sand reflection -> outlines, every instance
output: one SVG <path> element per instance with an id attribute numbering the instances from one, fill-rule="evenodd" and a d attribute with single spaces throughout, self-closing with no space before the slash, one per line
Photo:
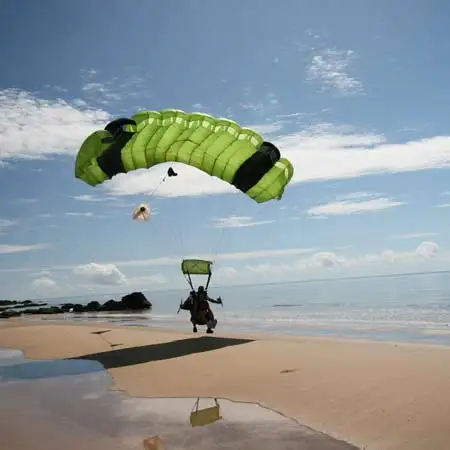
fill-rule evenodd
<path id="1" fill-rule="evenodd" d="M 172 398 L 134 398 L 117 391 L 109 390 L 112 380 L 99 362 L 86 360 L 35 361 L 25 360 L 20 352 L 12 350 L 0 350 L 0 426 L 5 450 L 53 450 L 106 449 L 189 450 L 242 449 L 251 450 L 275 449 L 279 450 L 308 449 L 338 450 L 356 448 L 299 425 L 294 421 L 257 405 L 236 403 L 222 399 Z"/>

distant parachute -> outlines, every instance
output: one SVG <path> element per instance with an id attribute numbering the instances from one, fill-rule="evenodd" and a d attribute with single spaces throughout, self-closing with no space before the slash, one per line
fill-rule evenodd
<path id="1" fill-rule="evenodd" d="M 276 146 L 266 141 L 255 131 L 242 127 L 233 121 L 200 113 L 187 113 L 173 108 L 159 111 L 141 111 L 129 118 L 119 118 L 107 124 L 104 130 L 95 131 L 86 138 L 77 155 L 75 165 L 75 176 L 92 186 L 98 185 L 120 173 L 126 173 L 137 169 L 150 168 L 160 163 L 171 162 L 183 163 L 197 168 L 234 186 L 258 203 L 282 198 L 286 186 L 292 178 L 294 170 L 292 164 L 286 159 L 281 157 L 280 152 Z M 169 168 L 166 176 L 171 177 L 178 175 L 173 169 Z"/>
<path id="2" fill-rule="evenodd" d="M 150 217 L 151 213 L 151 209 L 149 205 L 145 204 L 140 204 L 134 211 L 132 216 L 134 220 L 143 220 L 148 221 Z"/>

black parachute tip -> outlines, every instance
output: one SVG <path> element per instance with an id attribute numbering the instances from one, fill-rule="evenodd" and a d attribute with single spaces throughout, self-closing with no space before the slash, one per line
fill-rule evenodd
<path id="1" fill-rule="evenodd" d="M 119 132 L 123 131 L 123 127 L 126 125 L 136 125 L 136 123 L 134 120 L 127 118 L 119 118 L 110 122 L 105 126 L 104 130 L 109 131 L 113 136 L 117 134 Z"/>
<path id="2" fill-rule="evenodd" d="M 178 174 L 174 171 L 172 167 L 171 166 L 168 170 L 167 174 L 169 177 L 178 176 Z"/>

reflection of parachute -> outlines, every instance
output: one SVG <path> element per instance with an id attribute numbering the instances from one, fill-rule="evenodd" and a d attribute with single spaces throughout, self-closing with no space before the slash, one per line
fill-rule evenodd
<path id="1" fill-rule="evenodd" d="M 242 127 L 233 121 L 200 113 L 186 113 L 180 110 L 169 109 L 160 111 L 144 111 L 136 113 L 131 119 L 121 118 L 108 123 L 104 130 L 96 131 L 86 138 L 80 149 L 76 158 L 75 176 L 93 187 L 118 174 L 149 167 L 166 162 L 178 162 L 192 166 L 233 185 L 259 203 L 281 198 L 285 188 L 293 176 L 293 168 L 290 162 L 281 156 L 277 146 L 265 141 L 255 131 Z M 167 175 L 170 177 L 178 175 L 170 168 Z"/>
<path id="2" fill-rule="evenodd" d="M 214 398 L 214 406 L 202 409 L 199 409 L 199 404 L 200 398 L 197 398 L 196 402 L 192 411 L 190 415 L 190 423 L 192 427 L 202 426 L 209 425 L 218 421 L 222 419 L 220 408 L 220 405 L 217 398 Z"/>

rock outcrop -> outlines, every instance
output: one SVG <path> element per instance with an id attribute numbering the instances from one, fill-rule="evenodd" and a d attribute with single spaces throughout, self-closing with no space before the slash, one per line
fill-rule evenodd
<path id="1" fill-rule="evenodd" d="M 92 301 L 85 305 L 80 304 L 66 303 L 59 306 L 47 306 L 47 303 L 35 303 L 29 300 L 22 302 L 11 300 L 0 300 L 0 318 L 4 318 L 17 317 L 21 315 L 45 315 L 50 314 L 73 313 L 98 312 L 117 311 L 139 311 L 151 309 L 152 305 L 142 292 L 133 292 L 122 297 L 119 302 L 113 299 L 109 300 L 102 304 L 97 301 Z M 27 308 L 21 311 L 17 311 L 18 308 Z"/>

